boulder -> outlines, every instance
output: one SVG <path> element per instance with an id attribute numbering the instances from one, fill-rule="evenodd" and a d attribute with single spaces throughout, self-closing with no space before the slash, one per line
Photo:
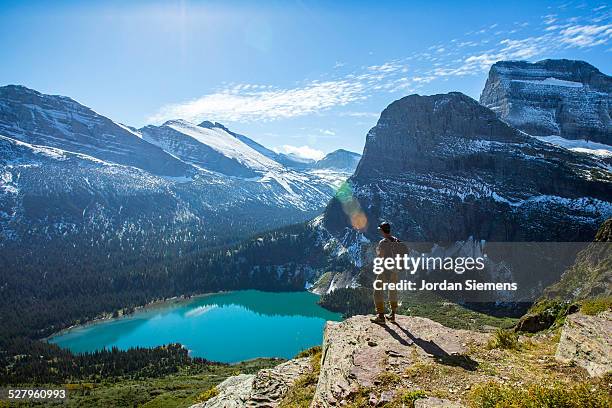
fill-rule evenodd
<path id="1" fill-rule="evenodd" d="M 310 358 L 301 358 L 288 361 L 270 369 L 261 370 L 256 374 L 247 375 L 243 374 L 228 378 L 217 386 L 218 395 L 205 402 L 194 405 L 190 408 L 213 408 L 276 407 L 297 378 L 311 370 Z"/>
<path id="2" fill-rule="evenodd" d="M 608 312 L 604 312 L 596 316 L 591 316 L 580 313 L 568 316 L 562 330 L 560 341 L 555 356 L 557 360 L 566 363 L 572 362 L 586 369 L 590 376 L 595 377 L 601 376 L 612 370 L 612 313 Z"/>

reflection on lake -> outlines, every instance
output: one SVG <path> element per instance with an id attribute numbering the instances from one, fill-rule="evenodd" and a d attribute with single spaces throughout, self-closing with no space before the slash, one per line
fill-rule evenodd
<path id="1" fill-rule="evenodd" d="M 278 357 L 291 358 L 301 350 L 321 343 L 324 323 L 328 320 L 340 320 L 341 316 L 326 310 L 317 305 L 318 296 L 305 292 L 275 293 L 255 291 L 239 291 L 201 297 L 180 303 L 166 305 L 140 312 L 128 317 L 101 322 L 76 328 L 50 339 L 51 342 L 75 352 L 92 351 L 115 346 L 121 349 L 139 346 L 152 347 L 169 343 L 181 343 L 191 351 L 191 355 L 224 362 L 235 362 L 260 357 Z"/>

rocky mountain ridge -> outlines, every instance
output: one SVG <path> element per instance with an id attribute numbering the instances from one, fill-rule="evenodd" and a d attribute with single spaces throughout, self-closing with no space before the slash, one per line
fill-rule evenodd
<path id="1" fill-rule="evenodd" d="M 201 233 L 201 220 L 206 219 L 208 233 L 214 232 L 214 224 L 221 225 L 231 219 L 244 225 L 235 230 L 237 235 L 308 219 L 324 206 L 340 183 L 350 174 L 350 169 L 325 168 L 315 171 L 288 167 L 277 161 L 280 156 L 246 137 L 232 132 L 222 125 L 205 121 L 199 126 L 183 121 L 170 121 L 160 126 L 148 126 L 138 130 L 121 125 L 66 97 L 46 95 L 24 87 L 11 85 L 0 88 L 0 132 L 3 147 L 0 153 L 0 236 L 3 242 L 23 239 L 30 233 L 42 233 L 49 237 L 102 228 L 105 234 L 120 234 L 126 238 L 131 234 L 155 234 L 164 229 L 190 228 Z M 267 215 L 275 209 L 279 210 L 274 221 Z M 176 239 L 177 235 L 160 237 L 160 239 Z M 159 226 L 155 228 L 146 227 L 154 223 Z"/>

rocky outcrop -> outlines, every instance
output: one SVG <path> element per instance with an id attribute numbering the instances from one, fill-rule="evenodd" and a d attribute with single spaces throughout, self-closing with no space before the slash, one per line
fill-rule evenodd
<path id="1" fill-rule="evenodd" d="M 399 401 L 406 391 L 420 389 L 405 379 L 407 371 L 416 366 L 432 363 L 454 367 L 467 373 L 476 373 L 478 363 L 470 358 L 470 350 L 482 349 L 490 338 L 489 334 L 451 329 L 425 318 L 404 316 L 397 316 L 397 322 L 381 325 L 370 322 L 371 316 L 355 316 L 342 322 L 328 322 L 325 331 L 320 370 L 315 392 L 311 404 L 311 408 L 342 406 L 354 400 L 357 395 L 365 393 L 368 406 L 378 406 Z M 255 375 L 242 374 L 228 378 L 217 386 L 217 395 L 205 402 L 196 404 L 192 408 L 277 407 L 289 389 L 301 375 L 312 372 L 311 357 L 291 360 L 274 368 L 261 370 Z M 421 407 L 461 407 L 460 402 L 423 395 L 414 405 Z M 470 386 L 456 382 L 461 380 L 454 379 L 447 381 L 447 386 L 468 390 Z M 469 382 L 482 381 L 480 377 L 474 376 Z"/>
<path id="2" fill-rule="evenodd" d="M 502 389 L 525 393 L 553 384 L 571 384 L 599 388 L 599 380 L 585 381 L 588 372 L 598 375 L 610 369 L 610 311 L 597 317 L 578 314 L 570 316 L 563 333 L 555 361 L 556 339 L 551 335 L 538 335 L 518 339 L 520 347 L 508 349 L 494 345 L 500 333 L 493 334 L 464 330 L 451 329 L 426 318 L 400 315 L 395 323 L 376 324 L 370 321 L 371 316 L 354 316 L 342 322 L 328 322 L 325 328 L 320 360 L 314 360 L 315 356 L 293 360 L 271 369 L 262 370 L 254 375 L 240 375 L 229 378 L 217 386 L 217 395 L 206 402 L 192 406 L 199 408 L 302 406 L 306 403 L 312 408 L 352 406 L 368 407 L 401 406 L 458 408 L 464 406 L 480 406 L 486 401 L 503 405 L 504 399 L 494 390 Z M 577 366 L 567 365 L 574 360 Z"/>
<path id="3" fill-rule="evenodd" d="M 391 375 L 399 378 L 411 366 L 422 361 L 435 361 L 445 364 L 462 366 L 468 370 L 474 370 L 478 364 L 468 357 L 468 346 L 483 347 L 488 339 L 488 335 L 464 330 L 454 330 L 425 318 L 402 316 L 398 316 L 395 324 L 378 325 L 371 323 L 369 316 L 356 316 L 339 323 L 328 322 L 325 329 L 320 375 L 312 407 L 322 407 L 341 406 L 362 389 L 370 388 L 385 382 Z M 393 398 L 382 393 L 374 396 L 370 399 Z"/>
<path id="4" fill-rule="evenodd" d="M 480 98 L 480 102 L 493 110 L 507 123 L 533 136 L 546 136 L 557 135 L 567 139 L 584 139 L 612 145 L 612 78 L 586 62 L 569 60 L 546 60 L 533 63 L 518 61 L 499 61 L 491 67 L 485 87 Z"/>
<path id="5" fill-rule="evenodd" d="M 288 361 L 270 369 L 261 370 L 256 374 L 242 374 L 228 378 L 217 386 L 218 395 L 203 403 L 193 405 L 192 408 L 215 408 L 276 407 L 297 378 L 311 370 L 310 358 L 302 358 Z"/>
<path id="6" fill-rule="evenodd" d="M 594 377 L 603 375 L 612 370 L 612 338 L 609 333 L 612 333 L 612 313 L 608 311 L 602 313 L 597 316 L 590 316 L 579 313 L 568 316 L 562 331 L 560 341 L 555 355 L 556 359 L 562 362 L 571 362 L 586 369 L 590 376 Z"/>

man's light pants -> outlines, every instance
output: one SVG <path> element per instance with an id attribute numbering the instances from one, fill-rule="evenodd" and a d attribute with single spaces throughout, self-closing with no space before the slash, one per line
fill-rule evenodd
<path id="1" fill-rule="evenodd" d="M 376 314 L 385 314 L 385 293 L 387 290 L 380 289 L 380 290 L 374 289 L 374 301 L 376 309 Z M 398 281 L 398 274 L 397 270 L 386 270 L 375 278 L 380 280 L 384 283 L 392 283 L 397 285 Z M 389 290 L 388 291 L 389 302 L 391 307 L 392 312 L 396 312 L 398 305 L 397 289 Z M 376 286 L 378 287 L 382 287 L 382 285 L 379 281 Z"/>

